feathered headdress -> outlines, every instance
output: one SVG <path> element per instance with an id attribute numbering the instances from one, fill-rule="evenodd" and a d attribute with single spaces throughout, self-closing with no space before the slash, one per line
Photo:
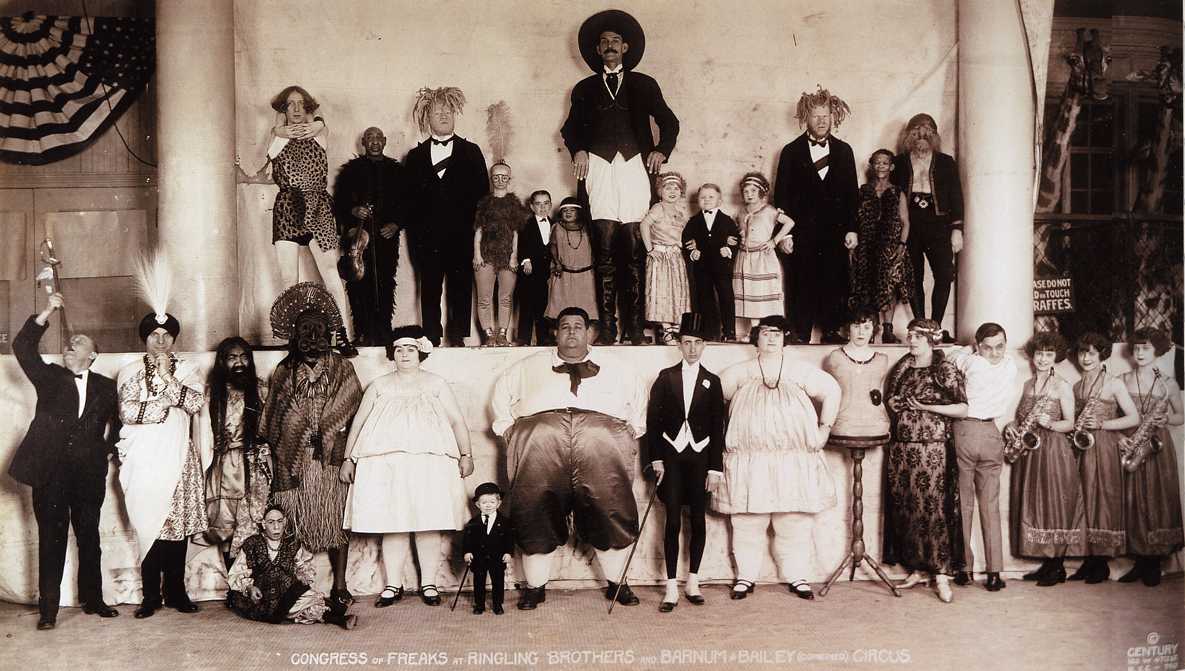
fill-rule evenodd
<path id="1" fill-rule="evenodd" d="M 329 322 L 329 329 L 332 333 L 343 326 L 342 316 L 333 298 L 325 288 L 313 282 L 302 282 L 290 287 L 280 294 L 271 307 L 270 318 L 273 334 L 277 339 L 288 340 L 294 335 L 296 318 L 305 311 L 315 311 L 325 316 Z"/>
<path id="2" fill-rule="evenodd" d="M 175 338 L 179 334 L 180 322 L 166 311 L 171 295 L 172 275 L 170 271 L 167 255 L 161 252 L 153 254 L 142 254 L 136 260 L 134 271 L 134 281 L 137 294 L 150 306 L 151 312 L 142 319 L 139 326 L 139 334 L 143 340 L 158 328 L 163 328 Z"/>
<path id="3" fill-rule="evenodd" d="M 507 159 L 513 135 L 513 131 L 508 104 L 503 100 L 490 105 L 487 109 L 487 119 L 486 128 L 488 143 L 494 162 L 503 162 Z"/>
<path id="4" fill-rule="evenodd" d="M 851 112 L 850 108 L 846 102 L 831 93 L 817 84 L 817 90 L 814 94 L 803 92 L 796 106 L 796 118 L 801 126 L 806 124 L 811 110 L 816 107 L 828 107 L 832 115 L 833 127 L 838 128 Z"/>
<path id="5" fill-rule="evenodd" d="M 421 132 L 425 134 L 430 133 L 429 115 L 432 104 L 439 104 L 447 107 L 457 114 L 461 114 L 466 101 L 464 93 L 459 88 L 450 86 L 433 89 L 426 87 L 419 89 L 413 111 L 413 117 L 416 121 Z"/>

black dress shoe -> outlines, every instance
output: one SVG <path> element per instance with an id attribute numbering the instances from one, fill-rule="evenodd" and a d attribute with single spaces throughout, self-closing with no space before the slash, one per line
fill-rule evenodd
<path id="1" fill-rule="evenodd" d="M 744 599 L 755 590 L 755 584 L 746 580 L 738 579 L 735 583 L 730 595 L 731 600 L 739 600 Z"/>
<path id="2" fill-rule="evenodd" d="M 1100 558 L 1095 564 L 1093 568 L 1085 579 L 1085 584 L 1097 584 L 1106 581 L 1110 575 L 1109 563 L 1104 559 Z"/>
<path id="3" fill-rule="evenodd" d="M 56 625 L 56 617 L 50 616 L 41 616 L 36 626 L 37 630 L 42 631 L 55 629 Z"/>
<path id="4" fill-rule="evenodd" d="M 398 587 L 386 586 L 383 591 L 384 592 L 390 591 L 394 595 L 390 597 L 384 597 L 381 592 L 379 596 L 376 600 L 374 606 L 377 608 L 383 608 L 388 607 L 399 601 L 403 598 L 403 586 Z"/>
<path id="5" fill-rule="evenodd" d="M 1142 576 L 1142 581 L 1145 586 L 1152 587 L 1158 586 L 1161 582 L 1162 576 L 1161 566 L 1159 557 L 1154 557 L 1149 559 L 1144 569 Z"/>
<path id="6" fill-rule="evenodd" d="M 493 614 L 498 615 L 503 615 L 505 611 L 501 604 L 497 604 L 492 607 Z"/>
<path id="7" fill-rule="evenodd" d="M 83 609 L 84 613 L 97 615 L 103 618 L 109 618 L 116 617 L 120 614 L 117 610 L 109 606 L 100 600 L 99 602 L 91 604 L 84 604 Z"/>
<path id="8" fill-rule="evenodd" d="M 166 601 L 165 605 L 176 610 L 181 613 L 194 613 L 200 610 L 198 606 L 187 597 L 182 600 L 170 600 Z"/>
<path id="9" fill-rule="evenodd" d="M 616 599 L 617 603 L 626 606 L 632 606 L 637 605 L 641 602 L 632 591 L 628 584 L 621 584 L 619 590 L 617 584 L 609 580 L 605 592 L 605 598 L 611 600 Z"/>
<path id="10" fill-rule="evenodd" d="M 954 583 L 959 586 L 967 586 L 973 582 L 973 573 L 966 571 L 957 571 L 954 579 Z"/>
<path id="11" fill-rule="evenodd" d="M 539 603 L 545 602 L 545 587 L 541 587 L 535 588 L 528 587 L 524 588 L 516 607 L 521 610 L 532 610 L 536 608 Z"/>
<path id="12" fill-rule="evenodd" d="M 1054 559 L 1044 559 L 1039 568 L 1034 571 L 1025 574 L 1021 577 L 1025 581 L 1037 581 L 1049 573 L 1060 567 L 1060 562 Z"/>
<path id="13" fill-rule="evenodd" d="M 485 610 L 484 606 L 478 605 L 474 605 L 472 609 L 472 613 L 476 615 L 484 614 Z"/>
<path id="14" fill-rule="evenodd" d="M 1086 557 L 1078 568 L 1067 579 L 1071 581 L 1081 581 L 1088 577 L 1091 574 L 1096 560 L 1092 557 Z"/>
<path id="15" fill-rule="evenodd" d="M 658 610 L 662 613 L 668 613 L 674 610 L 677 604 L 674 602 L 663 601 L 660 605 Z"/>
<path id="16" fill-rule="evenodd" d="M 1000 576 L 998 572 L 988 572 L 985 587 L 988 591 L 995 592 L 1005 588 L 1006 584 Z"/>
<path id="17" fill-rule="evenodd" d="M 1053 586 L 1065 582 L 1067 578 L 1065 570 L 1063 566 L 1056 566 L 1049 571 L 1037 580 L 1037 586 L 1044 587 Z"/>
<path id="18" fill-rule="evenodd" d="M 439 591 L 435 585 L 427 585 L 420 588 L 420 597 L 424 604 L 431 606 L 439 606 L 442 601 Z"/>
<path id="19" fill-rule="evenodd" d="M 803 580 L 799 582 L 792 583 L 788 586 L 790 592 L 801 599 L 810 600 L 814 600 L 815 596 L 809 584 Z"/>
<path id="20" fill-rule="evenodd" d="M 1137 558 L 1132 568 L 1118 579 L 1118 582 L 1123 583 L 1133 583 L 1141 580 L 1145 569 L 1145 565 L 1143 559 Z"/>
<path id="21" fill-rule="evenodd" d="M 144 602 L 134 610 L 134 617 L 137 619 L 142 619 L 152 617 L 161 606 L 160 602 Z"/>
<path id="22" fill-rule="evenodd" d="M 705 601 L 704 597 L 700 594 L 685 594 L 685 598 L 691 603 L 695 605 L 704 605 Z"/>

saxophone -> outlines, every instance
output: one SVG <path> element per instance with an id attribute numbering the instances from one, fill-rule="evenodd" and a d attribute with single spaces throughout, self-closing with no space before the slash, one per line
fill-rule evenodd
<path id="1" fill-rule="evenodd" d="M 1098 388 L 1086 401 L 1083 408 L 1076 421 L 1070 436 L 1071 442 L 1074 447 L 1082 451 L 1086 451 L 1094 447 L 1095 438 L 1092 432 L 1085 429 L 1086 420 L 1092 417 L 1097 410 L 1102 392 L 1105 385 L 1106 366 L 1102 365 L 1099 375 Z"/>
<path id="2" fill-rule="evenodd" d="M 1014 425 L 1014 432 L 1011 439 L 1006 442 L 1004 449 L 1004 458 L 1009 463 L 1013 463 L 1026 451 L 1039 449 L 1041 445 L 1041 437 L 1034 431 L 1039 415 L 1046 414 L 1054 399 L 1051 395 L 1041 394 L 1036 399 L 1033 406 L 1018 426 Z"/>
<path id="3" fill-rule="evenodd" d="M 1159 452 L 1162 447 L 1161 442 L 1156 434 L 1157 427 L 1153 422 L 1155 417 L 1162 415 L 1169 410 L 1169 399 L 1167 394 L 1163 397 L 1157 399 L 1154 395 L 1156 382 L 1160 380 L 1160 371 L 1155 368 L 1153 385 L 1149 393 L 1152 399 L 1149 407 L 1141 409 L 1141 422 L 1133 433 L 1119 440 L 1119 444 L 1122 467 L 1128 472 L 1133 472 L 1138 469 L 1144 460 L 1149 454 Z"/>

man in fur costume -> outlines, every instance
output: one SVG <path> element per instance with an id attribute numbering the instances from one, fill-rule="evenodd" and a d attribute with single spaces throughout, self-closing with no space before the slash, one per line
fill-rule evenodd
<path id="1" fill-rule="evenodd" d="M 346 285 L 353 317 L 356 344 L 368 346 L 385 346 L 389 340 L 394 302 L 396 268 L 399 250 L 399 232 L 402 225 L 405 183 L 402 163 L 383 154 L 387 139 L 380 128 L 370 127 L 363 132 L 361 140 L 364 153 L 343 165 L 334 182 L 334 207 L 336 220 L 348 237 L 366 232 L 368 240 L 361 252 L 363 275 L 361 279 L 348 281 Z"/>
<path id="2" fill-rule="evenodd" d="M 352 599 L 345 582 L 349 536 L 342 528 L 348 485 L 339 478 L 349 424 L 361 401 L 362 388 L 351 363 L 329 349 L 330 336 L 341 324 L 341 315 L 331 296 L 319 285 L 306 281 L 284 291 L 272 306 L 271 321 L 274 337 L 289 341 L 289 354 L 274 368 L 269 385 L 269 394 L 260 424 L 274 457 L 273 498 L 284 510 L 297 537 L 309 552 L 327 551 L 333 571 L 332 602 L 347 605 Z"/>
<path id="3" fill-rule="evenodd" d="M 437 346 L 446 333 L 441 321 L 440 300 L 447 280 L 447 341 L 450 346 L 464 346 L 463 340 L 471 331 L 474 276 L 473 266 L 473 224 L 477 202 L 490 191 L 485 158 L 479 146 L 454 134 L 455 116 L 461 112 L 465 103 L 464 93 L 454 86 L 434 89 L 424 88 L 419 91 L 413 114 L 422 133 L 430 136 L 408 152 L 405 163 L 408 192 L 408 217 L 409 249 L 419 277 L 422 325 L 428 338 Z"/>
<path id="4" fill-rule="evenodd" d="M 622 311 L 622 333 L 635 344 L 641 344 L 644 323 L 645 251 L 640 232 L 640 221 L 651 205 L 650 173 L 655 175 L 673 151 L 679 130 L 679 121 L 666 103 L 655 79 L 634 71 L 645 49 L 645 34 L 634 17 L 619 10 L 606 10 L 589 17 L 579 29 L 579 46 L 583 58 L 595 73 L 577 83 L 571 95 L 570 113 L 560 132 L 572 157 L 575 178 L 585 180 L 596 248 L 595 262 L 599 281 L 600 344 L 613 344 L 617 335 L 617 300 L 620 296 Z M 650 125 L 652 117 L 660 132 L 656 145 Z"/>
<path id="5" fill-rule="evenodd" d="M 809 343 L 814 326 L 820 326 L 823 343 L 843 343 L 847 340 L 838 334 L 847 304 L 849 276 L 848 251 L 857 246 L 856 221 L 858 186 L 854 156 L 850 145 L 831 134 L 850 113 L 848 104 L 821 87 L 814 93 L 803 93 L 797 105 L 796 117 L 807 130 L 783 148 L 778 164 L 773 197 L 774 204 L 794 220 L 791 255 L 789 245 L 780 248 L 784 282 L 785 312 L 797 337 L 804 343 Z"/>

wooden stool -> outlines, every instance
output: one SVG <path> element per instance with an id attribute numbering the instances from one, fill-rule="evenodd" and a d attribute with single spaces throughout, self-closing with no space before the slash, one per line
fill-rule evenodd
<path id="1" fill-rule="evenodd" d="M 827 444 L 831 447 L 847 449 L 853 461 L 852 512 L 851 546 L 849 552 L 834 571 L 819 592 L 819 596 L 825 596 L 844 570 L 850 565 L 849 581 L 854 580 L 855 570 L 862 562 L 866 562 L 885 585 L 890 589 L 894 596 L 901 597 L 900 592 L 888 577 L 874 558 L 866 552 L 863 536 L 864 529 L 862 496 L 863 492 L 862 479 L 862 461 L 867 450 L 880 448 L 887 444 L 891 438 L 887 435 L 871 436 L 849 436 L 831 435 Z"/>

